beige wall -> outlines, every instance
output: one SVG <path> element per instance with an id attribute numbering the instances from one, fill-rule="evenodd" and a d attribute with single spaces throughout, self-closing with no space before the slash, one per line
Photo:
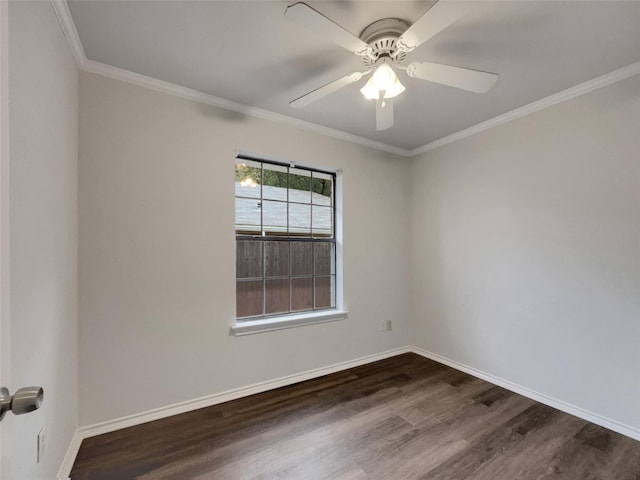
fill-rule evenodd
<path id="1" fill-rule="evenodd" d="M 633 78 L 425 154 L 413 162 L 290 127 L 213 108 L 91 74 L 81 74 L 80 187 L 80 376 L 81 424 L 87 425 L 382 351 L 409 343 L 627 426 L 637 426 L 640 389 L 630 366 L 640 361 L 638 316 L 639 255 L 638 78 Z M 345 170 L 345 302 L 351 318 L 346 321 L 238 338 L 227 335 L 234 311 L 233 154 L 237 148 Z M 380 322 L 394 319 L 394 333 L 379 333 Z M 409 294 L 414 324 L 407 324 Z"/>
<path id="2" fill-rule="evenodd" d="M 14 434 L 12 449 L 15 478 L 53 478 L 78 423 L 78 373 L 82 426 L 411 344 L 640 430 L 640 389 L 636 367 L 640 362 L 640 142 L 640 79 L 636 77 L 408 160 L 287 126 L 202 105 L 90 74 L 79 76 L 49 3 L 12 1 L 9 10 L 10 39 L 10 251 L 13 390 L 28 384 L 43 384 L 47 398 L 41 411 L 11 420 Z M 238 338 L 227 335 L 234 313 L 233 154 L 237 148 L 344 171 L 345 306 L 351 314 L 348 320 Z M 49 440 L 43 464 L 35 465 L 35 437 L 46 426 Z M 77 246 L 80 250 L 80 339 L 77 335 Z M 78 183 L 78 87 L 80 91 L 80 174 Z M 394 320 L 394 332 L 380 333 L 381 322 Z"/>
<path id="3" fill-rule="evenodd" d="M 11 2 L 9 6 L 10 134 L 10 289 L 12 364 L 11 390 L 30 385 L 43 385 L 46 397 L 41 410 L 21 417 L 8 416 L 2 423 L 10 422 L 13 432 L 12 453 L 13 479 L 54 479 L 78 423 L 77 356 L 77 195 L 78 71 L 49 2 Z M 49 440 L 43 462 L 36 464 L 36 436 L 44 426 Z"/>
<path id="4" fill-rule="evenodd" d="M 413 336 L 416 346 L 640 430 L 640 383 L 638 379 L 640 349 L 640 75 L 424 154 L 412 163 L 412 273 Z"/>
<path id="5" fill-rule="evenodd" d="M 87 425 L 367 355 L 406 345 L 408 315 L 407 248 L 409 162 L 397 157 L 288 126 L 218 109 L 87 73 L 82 73 L 80 119 L 80 380 L 81 425 Z M 349 320 L 241 337 L 228 336 L 235 311 L 234 157 L 235 148 L 344 171 L 344 296 Z M 380 324 L 389 318 L 395 322 L 393 332 L 380 332 Z"/>

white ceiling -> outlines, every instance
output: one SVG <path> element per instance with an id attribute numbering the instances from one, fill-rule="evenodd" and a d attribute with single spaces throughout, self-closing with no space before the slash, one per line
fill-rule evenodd
<path id="1" fill-rule="evenodd" d="M 476 94 L 399 75 L 408 90 L 395 100 L 395 124 L 389 131 L 375 131 L 375 105 L 358 93 L 364 79 L 301 110 L 292 109 L 287 102 L 319 86 L 351 72 L 363 70 L 360 58 L 287 20 L 282 11 L 295 1 L 101 1 L 71 0 L 67 2 L 87 58 L 96 61 L 251 106 L 325 126 L 393 146 L 411 150 L 537 100 L 628 65 L 640 61 L 640 2 L 634 1 L 485 1 L 469 2 L 469 14 L 409 54 L 408 61 L 423 60 L 499 73 L 501 78 L 490 93 Z M 308 1 L 307 3 L 356 35 L 371 22 L 384 17 L 397 17 L 413 23 L 435 2 L 429 1 L 342 1 Z"/>

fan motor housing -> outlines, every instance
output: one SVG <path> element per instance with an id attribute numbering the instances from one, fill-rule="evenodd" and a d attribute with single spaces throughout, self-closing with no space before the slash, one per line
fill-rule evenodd
<path id="1" fill-rule="evenodd" d="M 372 48 L 373 58 L 367 56 L 363 56 L 363 62 L 366 67 L 373 67 L 378 59 L 382 57 L 388 57 L 395 58 L 396 63 L 401 63 L 406 57 L 406 52 L 398 52 L 397 40 L 409 27 L 409 23 L 397 18 L 385 18 L 372 23 L 365 28 L 360 34 L 360 38 Z"/>

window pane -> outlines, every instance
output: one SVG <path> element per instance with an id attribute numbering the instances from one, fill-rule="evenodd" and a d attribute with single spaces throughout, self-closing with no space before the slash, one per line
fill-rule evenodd
<path id="1" fill-rule="evenodd" d="M 263 168 L 263 181 L 262 194 L 264 199 L 279 200 L 285 202 L 287 201 L 287 167 L 276 165 L 269 165 L 265 164 Z"/>
<path id="2" fill-rule="evenodd" d="M 313 308 L 313 277 L 305 277 L 303 278 L 291 278 L 291 311 L 312 310 Z"/>
<path id="3" fill-rule="evenodd" d="M 309 242 L 298 242 L 292 241 L 290 243 L 291 259 L 291 275 L 313 275 L 313 244 Z"/>
<path id="4" fill-rule="evenodd" d="M 312 190 L 313 192 L 312 197 L 312 201 L 314 204 L 330 206 L 332 205 L 333 189 L 333 176 L 329 174 L 325 174 L 320 172 L 313 172 Z"/>
<path id="5" fill-rule="evenodd" d="M 287 203 L 264 200 L 262 203 L 262 213 L 263 229 L 266 234 L 286 235 L 287 229 Z"/>
<path id="6" fill-rule="evenodd" d="M 317 206 L 312 206 L 312 235 L 315 237 L 333 237 L 333 222 L 332 217 L 333 211 L 331 207 Z"/>
<path id="7" fill-rule="evenodd" d="M 285 241 L 281 241 L 279 242 L 265 242 L 265 276 L 269 277 L 280 276 L 289 276 L 289 243 Z"/>
<path id="8" fill-rule="evenodd" d="M 289 202 L 305 203 L 307 204 L 311 203 L 311 172 L 306 170 L 291 168 L 289 174 Z"/>
<path id="9" fill-rule="evenodd" d="M 335 307 L 336 285 L 335 244 L 323 240 L 335 238 L 334 224 L 335 192 L 334 175 L 285 165 L 271 164 L 267 162 L 235 159 L 235 221 L 238 238 L 236 245 L 237 317 L 245 319 Z M 254 236 L 251 240 L 241 239 L 244 234 Z M 273 236 L 290 237 L 283 241 Z"/>
<path id="10" fill-rule="evenodd" d="M 236 313 L 238 317 L 245 317 L 262 315 L 263 313 L 262 307 L 263 297 L 263 280 L 253 280 L 243 281 L 237 281 L 236 298 Z"/>
<path id="11" fill-rule="evenodd" d="M 261 211 L 259 199 L 236 198 L 235 203 L 235 208 L 236 212 L 235 216 L 236 230 L 237 233 L 253 234 L 259 234 L 260 232 Z"/>
<path id="12" fill-rule="evenodd" d="M 261 242 L 253 241 L 236 241 L 236 275 L 237 279 L 248 278 L 262 277 L 262 246 Z"/>
<path id="13" fill-rule="evenodd" d="M 292 236 L 298 236 L 303 235 L 308 237 L 311 233 L 311 205 L 293 204 L 289 204 L 289 234 Z"/>
<path id="14" fill-rule="evenodd" d="M 335 307 L 335 296 L 334 292 L 335 288 L 335 276 L 329 276 L 325 277 L 315 277 L 315 309 Z"/>
<path id="15" fill-rule="evenodd" d="M 236 196 L 259 198 L 260 196 L 261 170 L 261 163 L 253 162 L 242 160 L 236 160 L 235 169 L 235 186 Z"/>
<path id="16" fill-rule="evenodd" d="M 319 242 L 314 244 L 315 274 L 318 275 L 330 275 L 335 273 L 334 261 L 335 257 L 333 254 L 334 245 L 331 243 L 323 242 Z"/>
<path id="17" fill-rule="evenodd" d="M 284 313 L 289 313 L 289 302 L 290 298 L 289 287 L 289 279 L 279 279 L 275 280 L 265 280 L 265 314 Z"/>

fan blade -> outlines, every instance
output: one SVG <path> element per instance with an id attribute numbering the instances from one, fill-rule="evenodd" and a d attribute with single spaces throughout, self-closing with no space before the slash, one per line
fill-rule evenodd
<path id="1" fill-rule="evenodd" d="M 380 99 L 376 100 L 376 128 L 378 131 L 390 129 L 394 122 L 393 102 L 393 98 L 385 99 Z"/>
<path id="2" fill-rule="evenodd" d="M 397 41 L 398 49 L 404 52 L 410 52 L 421 44 L 434 36 L 460 18 L 467 12 L 468 8 L 465 4 L 452 1 L 440 0 L 426 12 L 399 37 Z"/>
<path id="3" fill-rule="evenodd" d="M 339 79 L 326 84 L 310 92 L 295 99 L 288 104 L 295 108 L 301 108 L 306 106 L 325 96 L 326 96 L 348 85 L 361 79 L 364 74 L 369 72 L 354 72 Z"/>
<path id="4" fill-rule="evenodd" d="M 407 68 L 407 74 L 412 77 L 462 89 L 477 93 L 485 93 L 493 87 L 498 78 L 498 74 L 458 67 L 426 62 L 413 62 Z"/>
<path id="5" fill-rule="evenodd" d="M 370 46 L 366 43 L 324 15 L 302 2 L 298 2 L 286 8 L 284 14 L 289 19 L 308 29 L 316 32 L 322 37 L 329 39 L 346 49 L 360 56 L 372 56 L 372 51 Z"/>

